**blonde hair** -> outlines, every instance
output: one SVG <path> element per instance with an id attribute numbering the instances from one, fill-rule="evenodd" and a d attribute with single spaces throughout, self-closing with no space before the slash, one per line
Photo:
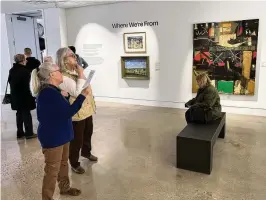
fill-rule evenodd
<path id="1" fill-rule="evenodd" d="M 43 62 L 40 67 L 36 69 L 33 70 L 31 74 L 30 88 L 33 96 L 37 96 L 41 90 L 45 87 L 45 85 L 49 84 L 50 74 L 50 73 L 55 71 L 55 69 L 54 69 L 56 65 L 50 62 Z"/>
<path id="2" fill-rule="evenodd" d="M 211 85 L 211 81 L 207 73 L 205 72 L 198 74 L 196 77 L 197 82 L 204 87 L 207 86 Z"/>
<path id="3" fill-rule="evenodd" d="M 66 57 L 68 56 L 68 52 L 74 53 L 69 49 L 70 48 L 65 47 L 58 49 L 58 51 L 56 53 L 56 63 L 62 72 L 63 72 L 67 70 L 66 65 Z"/>
<path id="4" fill-rule="evenodd" d="M 53 58 L 50 56 L 45 56 L 44 58 L 44 62 L 48 62 L 53 63 Z"/>

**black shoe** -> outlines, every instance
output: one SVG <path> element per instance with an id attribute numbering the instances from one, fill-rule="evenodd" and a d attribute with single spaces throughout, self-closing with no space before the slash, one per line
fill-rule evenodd
<path id="1" fill-rule="evenodd" d="M 17 135 L 17 139 L 24 139 L 25 136 L 23 135 Z"/>
<path id="2" fill-rule="evenodd" d="M 91 154 L 87 155 L 89 156 L 82 154 L 81 155 L 81 156 L 86 158 L 93 162 L 97 162 L 98 160 L 99 159 L 95 156 Z"/>
<path id="3" fill-rule="evenodd" d="M 20 132 L 21 131 L 17 131 L 17 139 L 21 139 L 24 138 L 25 135 L 24 131 Z"/>
<path id="4" fill-rule="evenodd" d="M 99 161 L 97 160 L 99 159 L 95 156 L 91 154 L 89 157 L 89 160 L 95 162 Z"/>
<path id="5" fill-rule="evenodd" d="M 80 166 L 79 166 L 75 168 L 73 167 L 70 168 L 76 173 L 79 174 L 81 174 L 85 173 L 85 170 Z"/>
<path id="6" fill-rule="evenodd" d="M 25 136 L 26 139 L 30 139 L 37 138 L 37 134 L 34 134 L 30 136 Z"/>

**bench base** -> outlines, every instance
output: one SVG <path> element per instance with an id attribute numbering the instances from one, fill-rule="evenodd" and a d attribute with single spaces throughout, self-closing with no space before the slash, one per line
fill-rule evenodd
<path id="1" fill-rule="evenodd" d="M 179 168 L 196 172 L 207 174 L 211 174 L 212 169 L 213 157 L 213 147 L 215 143 L 217 138 L 224 138 L 226 129 L 226 115 L 224 114 L 223 118 L 217 124 L 216 128 L 211 138 L 204 138 L 204 135 L 199 136 L 198 134 L 204 134 L 203 130 L 207 131 L 206 130 L 206 125 L 200 125 L 194 128 L 186 129 L 186 128 L 178 135 L 176 139 L 177 141 L 176 145 L 177 155 L 177 161 L 176 165 L 178 169 Z M 192 133 L 191 135 L 191 130 L 195 132 L 194 137 Z M 188 130 L 190 133 L 189 135 Z"/>
<path id="2" fill-rule="evenodd" d="M 208 174 L 210 174 L 212 169 L 212 149 L 211 144 L 210 142 L 202 141 L 195 140 L 187 138 L 183 138 L 177 137 L 177 168 L 179 168 L 197 172 Z"/>

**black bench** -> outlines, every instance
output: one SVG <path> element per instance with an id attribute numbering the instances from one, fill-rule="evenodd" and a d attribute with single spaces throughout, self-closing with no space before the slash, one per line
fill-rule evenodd
<path id="1" fill-rule="evenodd" d="M 216 141 L 217 137 L 221 138 L 225 138 L 226 124 L 226 113 L 221 113 L 223 114 L 221 119 L 215 121 L 210 124 L 188 124 L 180 133 L 177 137 L 177 168 L 185 169 L 188 170 L 207 174 L 211 174 L 212 169 L 213 151 L 213 147 Z"/>

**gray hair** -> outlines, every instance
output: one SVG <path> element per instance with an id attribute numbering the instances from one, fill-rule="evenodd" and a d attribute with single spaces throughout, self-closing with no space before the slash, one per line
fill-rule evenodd
<path id="1" fill-rule="evenodd" d="M 50 56 L 45 56 L 44 58 L 44 62 L 48 62 L 53 63 L 53 58 Z"/>
<path id="2" fill-rule="evenodd" d="M 33 96 L 37 96 L 41 90 L 45 87 L 45 85 L 49 84 L 50 74 L 50 73 L 55 71 L 55 67 L 56 65 L 50 62 L 43 62 L 40 67 L 36 69 L 33 70 L 31 76 L 30 86 L 31 90 Z"/>
<path id="3" fill-rule="evenodd" d="M 69 48 L 65 47 L 61 48 L 56 52 L 56 63 L 62 72 L 67 70 L 66 65 L 66 58 L 68 55 L 69 50 L 71 52 L 72 52 Z"/>

